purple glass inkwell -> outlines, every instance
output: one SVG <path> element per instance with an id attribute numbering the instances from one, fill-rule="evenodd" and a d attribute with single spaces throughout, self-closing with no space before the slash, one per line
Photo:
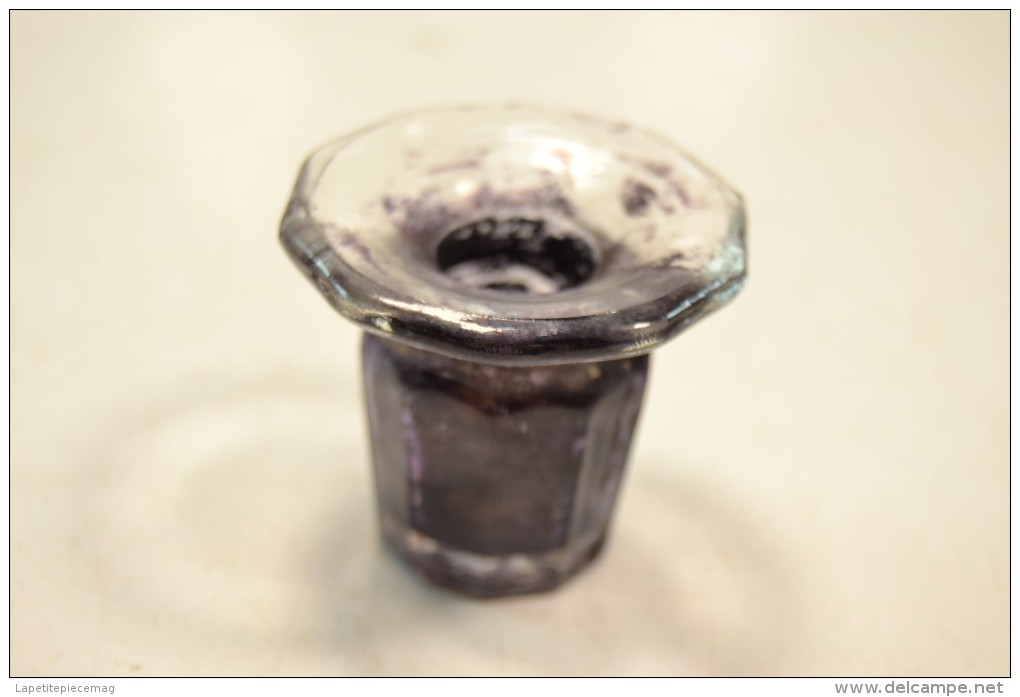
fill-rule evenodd
<path id="1" fill-rule="evenodd" d="M 650 351 L 733 298 L 745 279 L 744 212 L 738 193 L 663 138 L 617 123 L 525 105 L 427 110 L 394 118 L 319 148 L 305 161 L 281 225 L 280 239 L 293 261 L 338 312 L 363 327 L 364 384 L 381 529 L 385 540 L 432 582 L 475 596 L 500 596 L 548 590 L 563 583 L 595 557 L 603 546 L 643 397 Z"/>

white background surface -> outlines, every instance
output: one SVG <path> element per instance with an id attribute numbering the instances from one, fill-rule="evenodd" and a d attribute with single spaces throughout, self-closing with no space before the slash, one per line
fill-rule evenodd
<path id="1" fill-rule="evenodd" d="M 15 675 L 322 674 L 570 674 L 1001 675 L 1009 672 L 1008 457 L 1008 14 L 655 14 L 651 13 L 54 14 L 15 12 L 11 20 L 12 184 L 11 671 Z M 277 248 L 276 227 L 302 156 L 321 142 L 394 112 L 433 104 L 522 99 L 622 118 L 667 134 L 721 173 L 746 194 L 750 219 L 750 283 L 736 302 L 660 351 L 611 542 L 600 563 L 555 594 L 487 604 L 427 588 L 379 547 L 360 402 L 357 331 L 333 314 Z"/>

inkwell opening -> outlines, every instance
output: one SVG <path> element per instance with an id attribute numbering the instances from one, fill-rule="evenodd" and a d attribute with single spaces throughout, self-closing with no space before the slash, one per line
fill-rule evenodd
<path id="1" fill-rule="evenodd" d="M 591 278 L 595 271 L 597 259 L 593 246 L 582 234 L 551 225 L 545 220 L 522 216 L 504 217 L 487 217 L 459 227 L 447 233 L 436 248 L 435 257 L 439 269 L 450 278 L 470 287 L 510 293 L 533 294 L 548 294 L 579 286 Z"/>

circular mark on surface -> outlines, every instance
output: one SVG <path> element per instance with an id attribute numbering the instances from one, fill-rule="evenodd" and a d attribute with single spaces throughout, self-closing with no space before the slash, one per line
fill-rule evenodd
<path id="1" fill-rule="evenodd" d="M 189 634 L 197 627 L 232 634 L 274 636 L 293 631 L 293 610 L 315 584 L 308 577 L 308 558 L 325 551 L 313 548 L 322 537 L 318 528 L 326 522 L 344 527 L 331 554 L 343 556 L 354 550 L 375 554 L 370 473 L 363 439 L 361 414 L 333 395 L 297 392 L 238 393 L 225 399 L 192 398 L 142 418 L 96 450 L 95 467 L 83 480 L 81 525 L 88 531 L 82 551 L 100 593 L 119 614 Z"/>

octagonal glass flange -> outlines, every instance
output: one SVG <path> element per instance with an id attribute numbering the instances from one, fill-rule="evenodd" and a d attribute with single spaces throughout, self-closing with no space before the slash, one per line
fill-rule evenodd
<path id="1" fill-rule="evenodd" d="M 513 105 L 435 110 L 398 117 L 324 146 L 306 160 L 281 226 L 281 240 L 293 260 L 335 309 L 367 330 L 364 347 L 365 384 L 380 512 L 385 538 L 431 580 L 472 594 L 489 596 L 553 588 L 595 556 L 604 539 L 642 398 L 650 350 L 734 297 L 745 277 L 744 216 L 740 197 L 722 181 L 664 139 L 626 125 L 538 108 Z"/>

